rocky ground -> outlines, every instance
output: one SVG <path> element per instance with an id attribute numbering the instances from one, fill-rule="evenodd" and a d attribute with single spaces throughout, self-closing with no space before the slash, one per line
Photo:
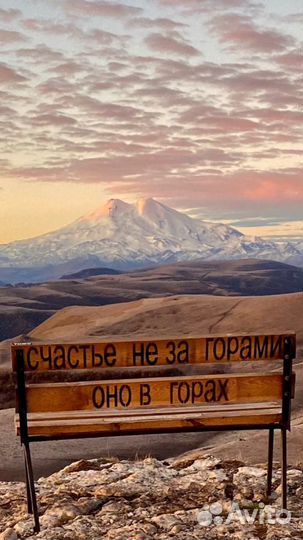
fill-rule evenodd
<path id="1" fill-rule="evenodd" d="M 270 499 L 265 496 L 266 468 L 262 466 L 247 466 L 242 462 L 234 460 L 225 460 L 207 455 L 200 450 L 164 461 L 160 461 L 150 457 L 143 460 L 132 461 L 113 459 L 98 459 L 79 461 L 46 478 L 40 478 L 36 484 L 40 509 L 41 533 L 33 535 L 33 519 L 27 513 L 24 483 L 2 482 L 0 488 L 0 538 L 8 540 L 31 538 L 83 540 L 95 539 L 104 540 L 166 540 L 170 538 L 183 540 L 206 539 L 280 540 L 286 538 L 303 539 L 303 465 L 288 469 L 289 501 L 289 514 L 280 510 L 281 500 L 280 470 L 277 463 L 274 468 L 273 493 Z"/>

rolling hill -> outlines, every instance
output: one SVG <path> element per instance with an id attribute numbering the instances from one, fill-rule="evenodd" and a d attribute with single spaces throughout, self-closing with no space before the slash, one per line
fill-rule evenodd
<path id="1" fill-rule="evenodd" d="M 181 294 L 203 294 L 219 296 L 247 296 L 281 294 L 303 291 L 303 270 L 287 264 L 270 261 L 242 260 L 240 261 L 201 261 L 180 263 L 114 275 L 99 275 L 86 279 L 62 279 L 46 283 L 0 288 L 0 339 L 5 339 L 29 331 L 62 308 L 70 306 L 97 306 L 125 302 L 147 298 L 160 297 Z"/>
<path id="2" fill-rule="evenodd" d="M 293 331 L 297 332 L 299 345 L 303 344 L 302 310 L 303 302 L 303 292 L 294 294 L 257 297 L 217 297 L 206 295 L 181 295 L 166 297 L 146 299 L 131 302 L 99 307 L 69 307 L 61 310 L 30 332 L 29 336 L 32 341 L 54 340 L 78 340 L 82 337 L 97 339 L 117 336 L 121 338 L 132 339 L 138 337 L 156 337 L 200 335 L 236 333 L 269 333 Z"/>

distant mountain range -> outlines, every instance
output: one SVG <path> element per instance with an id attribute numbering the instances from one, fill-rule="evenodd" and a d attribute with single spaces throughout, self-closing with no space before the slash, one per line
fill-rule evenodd
<path id="1" fill-rule="evenodd" d="M 101 268 L 97 267 L 95 268 L 86 268 L 77 272 L 69 274 L 65 274 L 60 278 L 63 279 L 84 279 L 95 276 L 110 275 L 119 275 L 124 272 L 109 268 Z"/>
<path id="2" fill-rule="evenodd" d="M 0 246 L 0 281 L 9 283 L 46 281 L 87 268 L 106 266 L 118 270 L 126 270 L 181 261 L 204 260 L 224 260 L 254 258 L 277 260 L 299 265 L 303 264 L 303 253 L 298 244 L 288 242 L 278 243 L 267 241 L 261 238 L 245 236 L 233 227 L 192 218 L 153 199 L 141 199 L 135 204 L 130 204 L 118 199 L 110 199 L 104 206 L 64 227 L 57 230 L 31 239 L 14 242 Z"/>
<path id="3" fill-rule="evenodd" d="M 303 269 L 273 261 L 249 260 L 233 260 L 235 261 L 184 262 L 147 269 L 142 269 L 115 275 L 98 275 L 98 268 L 95 276 L 87 278 L 85 270 L 67 279 L 61 279 L 40 284 L 30 284 L 0 288 L 0 340 L 26 333 L 62 308 L 109 305 L 149 298 L 162 298 L 165 306 L 167 296 L 182 295 L 234 296 L 238 297 L 276 295 L 303 291 Z M 125 309 L 125 305 L 121 309 L 121 314 Z"/>

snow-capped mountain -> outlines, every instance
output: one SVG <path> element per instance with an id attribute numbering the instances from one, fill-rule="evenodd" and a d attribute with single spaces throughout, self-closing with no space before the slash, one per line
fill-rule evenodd
<path id="1" fill-rule="evenodd" d="M 118 199 L 111 199 L 103 206 L 60 229 L 31 239 L 14 242 L 0 246 L 0 278 L 5 281 L 35 281 L 57 277 L 66 271 L 79 270 L 86 267 L 107 266 L 118 269 L 127 269 L 154 264 L 160 264 L 185 260 L 204 259 L 222 259 L 259 258 L 290 262 L 300 258 L 301 254 L 298 249 L 289 243 L 282 244 L 266 241 L 257 237 L 247 237 L 234 228 L 221 224 L 216 224 L 192 218 L 153 199 L 141 199 L 135 204 L 130 204 Z M 13 277 L 8 279 L 9 270 Z"/>

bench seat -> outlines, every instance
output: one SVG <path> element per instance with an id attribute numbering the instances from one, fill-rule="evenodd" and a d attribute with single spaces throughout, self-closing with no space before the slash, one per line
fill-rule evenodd
<path id="1" fill-rule="evenodd" d="M 272 424 L 280 424 L 282 420 L 281 404 L 271 403 L 240 404 L 184 407 L 149 408 L 144 411 L 140 409 L 134 409 L 127 411 L 107 411 L 103 412 L 95 411 L 85 411 L 38 413 L 28 413 L 28 436 L 33 440 L 68 438 L 87 436 L 106 436 L 124 434 L 156 433 L 174 431 L 209 430 L 213 429 L 242 427 L 258 428 Z M 16 434 L 20 434 L 19 414 L 15 416 Z"/>

